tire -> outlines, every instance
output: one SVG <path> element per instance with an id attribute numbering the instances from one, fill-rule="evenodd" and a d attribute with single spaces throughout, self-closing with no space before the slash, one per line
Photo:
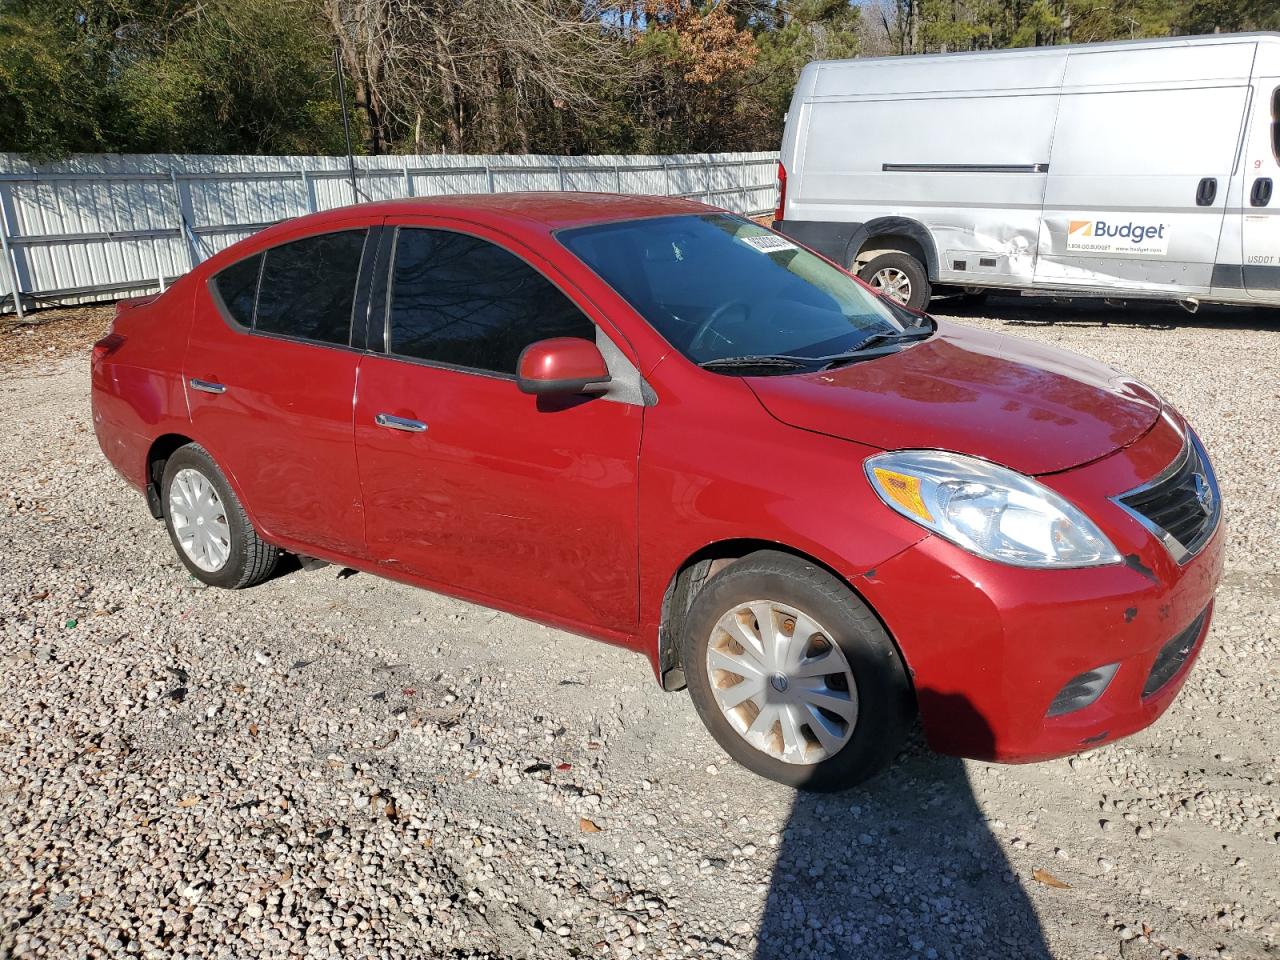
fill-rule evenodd
<path id="1" fill-rule="evenodd" d="M 925 266 L 911 255 L 900 252 L 890 252 L 876 257 L 859 269 L 858 276 L 865 282 L 911 309 L 924 310 L 930 301 L 931 289 Z"/>
<path id="2" fill-rule="evenodd" d="M 160 497 L 166 526 L 178 557 L 193 577 L 210 586 L 237 589 L 253 586 L 268 579 L 276 567 L 281 552 L 260 538 L 220 469 L 205 449 L 197 444 L 189 444 L 178 449 L 168 458 L 162 475 Z M 184 537 L 192 545 L 184 547 Z"/>
<path id="3" fill-rule="evenodd" d="M 776 551 L 760 551 L 733 563 L 709 580 L 695 597 L 685 619 L 682 648 L 685 677 L 696 709 L 711 735 L 735 761 L 762 776 L 793 787 L 820 792 L 842 790 L 870 778 L 890 762 L 902 746 L 915 713 L 912 687 L 897 649 L 875 615 L 846 585 L 816 564 Z M 794 661 L 792 669 L 770 672 L 768 663 L 762 664 L 763 682 L 750 674 L 751 651 L 733 639 L 731 617 L 744 626 L 747 643 L 758 636 L 759 617 L 747 605 L 762 609 L 758 601 L 770 606 L 762 613 L 775 616 L 783 643 L 794 649 L 817 626 L 805 660 Z M 804 700 L 814 691 L 840 713 L 812 709 Z M 709 666 L 709 653 L 716 664 L 744 664 L 742 674 Z M 792 744 L 788 744 L 783 725 L 786 713 L 791 713 Z M 723 708 L 749 690 L 758 690 L 736 707 Z M 820 722 L 826 731 L 825 742 L 815 734 Z M 845 672 L 813 676 L 827 667 Z M 799 752 L 792 749 L 796 740 L 804 745 Z"/>

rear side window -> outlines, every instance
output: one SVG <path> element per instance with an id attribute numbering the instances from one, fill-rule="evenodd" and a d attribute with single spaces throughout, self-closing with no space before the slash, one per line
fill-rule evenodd
<path id="1" fill-rule="evenodd" d="M 258 291 L 254 328 L 259 332 L 282 335 L 343 346 L 349 343 L 353 302 L 366 233 L 362 230 L 324 234 L 284 244 L 266 251 Z"/>
<path id="2" fill-rule="evenodd" d="M 260 254 L 234 264 L 217 274 L 214 281 L 218 294 L 231 317 L 243 327 L 252 327 L 253 310 L 262 258 Z"/>
<path id="3" fill-rule="evenodd" d="M 398 355 L 501 374 L 515 374 L 518 357 L 526 346 L 543 338 L 567 336 L 595 340 L 595 325 L 546 278 L 514 254 L 486 240 L 447 231 L 401 227 L 396 240 L 390 318 L 390 351 Z"/>

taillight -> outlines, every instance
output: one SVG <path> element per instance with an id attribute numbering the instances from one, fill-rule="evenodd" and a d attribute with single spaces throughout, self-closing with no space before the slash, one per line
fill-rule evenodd
<path id="1" fill-rule="evenodd" d="M 95 342 L 92 349 L 92 359 L 95 364 L 108 356 L 120 347 L 125 341 L 125 336 L 112 332 Z"/>
<path id="2" fill-rule="evenodd" d="M 787 177 L 785 168 L 783 164 L 779 162 L 776 175 L 778 184 L 778 202 L 774 217 L 774 223 L 784 220 L 784 211 L 786 196 L 786 189 Z"/>

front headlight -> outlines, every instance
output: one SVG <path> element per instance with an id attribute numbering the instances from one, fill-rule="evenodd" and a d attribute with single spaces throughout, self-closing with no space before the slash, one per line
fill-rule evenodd
<path id="1" fill-rule="evenodd" d="M 943 451 L 917 450 L 880 454 L 867 459 L 864 467 L 873 487 L 888 507 L 978 556 L 1018 567 L 1085 567 L 1119 562 L 1122 556 L 1089 518 L 1059 495 L 1030 478 L 980 459 Z"/>

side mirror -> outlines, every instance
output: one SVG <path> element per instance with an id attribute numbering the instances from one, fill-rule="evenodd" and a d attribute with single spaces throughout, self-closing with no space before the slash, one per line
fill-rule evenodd
<path id="1" fill-rule="evenodd" d="M 535 395 L 574 394 L 581 393 L 589 386 L 607 384 L 611 379 L 604 358 L 594 343 L 588 340 L 574 337 L 561 337 L 538 341 L 524 348 L 517 363 L 517 386 L 522 392 Z"/>

